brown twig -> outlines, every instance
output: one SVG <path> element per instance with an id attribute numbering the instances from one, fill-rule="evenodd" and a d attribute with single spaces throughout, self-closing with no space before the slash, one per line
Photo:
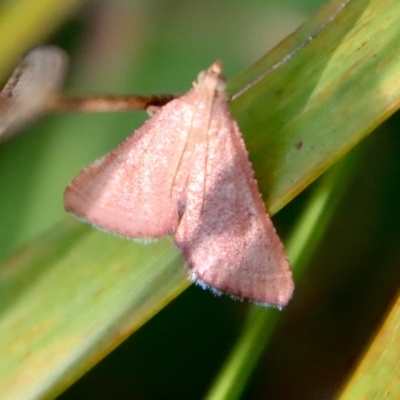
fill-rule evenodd
<path id="1" fill-rule="evenodd" d="M 117 95 L 113 96 L 101 96 L 79 97 L 58 97 L 50 103 L 50 111 L 55 112 L 112 112 L 138 110 L 145 110 L 150 106 L 155 106 L 160 107 L 179 96 L 169 95 Z"/>

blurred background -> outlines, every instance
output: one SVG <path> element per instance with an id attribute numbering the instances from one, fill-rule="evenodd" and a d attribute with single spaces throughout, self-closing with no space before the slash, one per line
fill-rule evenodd
<path id="1" fill-rule="evenodd" d="M 341 386 L 374 333 L 396 293 L 400 274 L 400 215 L 398 210 L 400 191 L 396 184 L 400 171 L 398 157 L 400 146 L 398 131 L 400 120 L 396 114 L 347 156 L 353 158 L 350 182 L 337 208 L 331 225 L 312 261 L 307 278 L 297 283 L 295 298 L 286 309 L 283 322 L 276 331 L 248 385 L 244 399 L 330 399 Z M 65 88 L 67 95 L 127 94 L 132 93 L 179 93 L 188 90 L 199 72 L 218 59 L 223 60 L 225 75 L 229 79 L 248 67 L 297 27 L 323 4 L 324 0 L 204 1 L 172 0 L 105 1 L 86 1 L 42 42 L 59 45 L 70 54 L 70 71 Z M 59 399 L 199 399 L 204 396 L 237 338 L 248 305 L 224 297 L 217 298 L 195 287 L 191 287 L 64 393 Z M 146 119 L 145 111 L 110 114 L 77 114 L 49 115 L 26 128 L 22 134 L 0 145 L 0 259 L 4 260 L 16 250 L 65 217 L 62 201 L 63 189 L 80 169 L 114 147 Z M 274 218 L 280 232 L 288 232 L 313 189 L 309 188 Z"/>

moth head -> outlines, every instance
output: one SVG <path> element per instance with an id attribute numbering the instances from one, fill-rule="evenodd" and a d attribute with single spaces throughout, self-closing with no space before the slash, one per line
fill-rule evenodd
<path id="1" fill-rule="evenodd" d="M 206 70 L 200 72 L 195 83 L 192 85 L 197 86 L 202 86 L 211 90 L 215 90 L 221 93 L 225 93 L 226 83 L 225 79 L 222 75 L 222 61 L 217 61 Z"/>

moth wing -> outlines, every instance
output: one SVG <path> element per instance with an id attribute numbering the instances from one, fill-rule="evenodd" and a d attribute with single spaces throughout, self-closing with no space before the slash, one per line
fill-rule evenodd
<path id="1" fill-rule="evenodd" d="M 186 121 L 191 121 L 189 108 L 185 106 L 186 102 L 185 96 L 170 102 L 148 120 L 135 132 L 116 148 L 81 171 L 65 190 L 64 199 L 66 210 L 102 229 L 128 237 L 139 238 L 159 237 L 176 231 L 178 223 L 178 217 L 179 175 L 180 159 L 184 150 L 187 132 Z"/>
<path id="2" fill-rule="evenodd" d="M 217 98 L 214 105 L 207 140 L 197 146 L 188 183 L 186 205 L 181 221 L 175 236 L 176 243 L 185 255 L 192 270 L 190 275 L 194 281 L 217 292 L 222 292 L 255 302 L 282 308 L 290 300 L 294 287 L 288 261 L 283 246 L 265 209 L 241 134 L 236 123 L 230 115 L 225 101 Z"/>

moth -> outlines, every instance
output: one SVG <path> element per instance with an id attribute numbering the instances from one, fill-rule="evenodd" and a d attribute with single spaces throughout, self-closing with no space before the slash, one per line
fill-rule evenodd
<path id="1" fill-rule="evenodd" d="M 81 171 L 65 190 L 64 199 L 66 210 L 99 228 L 130 238 L 156 238 L 173 234 L 175 243 L 185 257 L 189 268 L 189 276 L 192 281 L 217 293 L 225 293 L 235 298 L 245 299 L 260 304 L 281 308 L 286 305 L 292 296 L 294 286 L 288 260 L 282 243 L 266 211 L 241 133 L 228 108 L 221 62 L 216 62 L 208 69 L 200 73 L 191 90 L 182 96 L 171 101 L 153 114 L 143 125 L 116 148 Z"/>

